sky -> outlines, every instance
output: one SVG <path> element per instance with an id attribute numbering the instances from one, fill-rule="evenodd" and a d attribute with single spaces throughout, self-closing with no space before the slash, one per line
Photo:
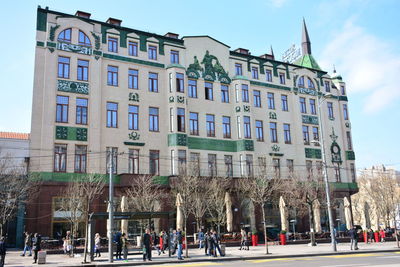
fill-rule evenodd
<path id="1" fill-rule="evenodd" d="M 400 170 L 400 140 L 398 135 L 400 131 L 400 82 L 396 81 L 400 78 L 400 21 L 398 13 L 400 9 L 400 0 L 328 0 L 324 1 L 310 0 L 256 0 L 246 1 L 204 0 L 200 1 L 184 0 L 158 0 L 146 1 L 141 0 L 119 1 L 88 0 L 84 1 L 28 1 L 16 0 L 2 2 L 2 20 L 0 50 L 4 52 L 0 58 L 0 131 L 30 132 L 36 25 L 36 9 L 38 5 L 62 12 L 73 14 L 78 10 L 89 12 L 95 20 L 106 21 L 109 17 L 120 18 L 123 26 L 160 34 L 175 32 L 181 36 L 194 35 L 208 35 L 228 45 L 233 49 L 240 47 L 249 49 L 253 55 L 259 55 L 269 52 L 272 44 L 276 58 L 280 59 L 283 52 L 293 44 L 300 46 L 302 19 L 306 20 L 308 30 L 312 45 L 312 54 L 322 68 L 331 73 L 334 65 L 345 81 L 349 100 L 349 109 L 357 168 L 362 168 L 383 164 Z"/>

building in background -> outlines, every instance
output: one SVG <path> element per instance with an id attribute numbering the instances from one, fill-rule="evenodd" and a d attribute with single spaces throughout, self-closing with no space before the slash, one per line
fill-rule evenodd
<path id="1" fill-rule="evenodd" d="M 185 36 L 181 38 L 175 33 L 160 35 L 125 27 L 120 19 L 110 18 L 105 21 L 92 20 L 89 13 L 78 11 L 73 15 L 40 8 L 37 11 L 35 66 L 33 93 L 31 143 L 31 171 L 40 174 L 44 182 L 36 205 L 29 210 L 29 216 L 39 218 L 29 226 L 32 231 L 43 229 L 43 235 L 51 236 L 63 229 L 67 221 L 56 217 L 56 201 L 71 178 L 89 173 L 108 174 L 111 154 L 116 177 L 116 195 L 121 197 L 124 189 L 136 175 L 146 174 L 156 176 L 158 181 L 168 187 L 169 177 L 186 173 L 189 168 L 196 168 L 200 176 L 219 176 L 238 177 L 252 175 L 272 169 L 282 177 L 287 177 L 295 172 L 305 176 L 311 172 L 322 173 L 321 138 L 321 124 L 324 128 L 324 137 L 327 154 L 329 178 L 338 200 L 357 191 L 355 172 L 355 159 L 351 136 L 351 127 L 346 85 L 338 73 L 329 74 L 319 67 L 311 52 L 311 44 L 305 23 L 303 25 L 302 56 L 292 63 L 277 61 L 272 51 L 259 56 L 253 56 L 247 48 L 232 49 L 226 44 L 209 36 Z M 95 211 L 106 211 L 105 194 L 95 203 Z M 105 224 L 97 224 L 97 231 L 105 233 Z M 321 101 L 322 122 L 318 118 L 318 106 Z M 238 229 L 241 219 L 235 217 L 234 222 Z M 171 209 L 167 206 L 160 206 L 162 210 Z"/>

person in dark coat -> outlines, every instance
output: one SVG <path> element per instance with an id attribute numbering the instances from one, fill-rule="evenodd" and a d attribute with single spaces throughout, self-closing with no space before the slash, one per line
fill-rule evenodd
<path id="1" fill-rule="evenodd" d="M 6 246 L 5 239 L 4 237 L 0 237 L 0 267 L 3 267 L 5 262 L 6 250 Z"/>
<path id="2" fill-rule="evenodd" d="M 122 259 L 122 244 L 121 233 L 119 232 L 117 232 L 115 236 L 114 242 L 116 243 L 116 256 L 115 254 L 116 259 Z"/>
<path id="3" fill-rule="evenodd" d="M 169 237 L 168 233 L 167 233 L 164 231 L 162 231 L 162 237 L 163 241 L 162 248 L 162 253 L 165 254 L 165 251 L 168 247 L 169 249 Z"/>
<path id="4" fill-rule="evenodd" d="M 145 233 L 143 236 L 143 261 L 146 261 L 147 258 L 150 261 L 152 261 L 151 256 L 152 241 L 150 233 L 150 229 L 146 229 Z"/>
<path id="5" fill-rule="evenodd" d="M 210 256 L 214 255 L 214 245 L 213 247 L 214 243 L 213 240 L 212 233 L 209 231 L 206 236 L 207 236 L 207 240 L 206 238 L 207 244 L 207 255 Z"/>
<path id="6" fill-rule="evenodd" d="M 159 244 L 160 246 L 160 241 L 159 237 L 155 231 L 154 230 L 151 236 L 152 236 L 153 245 L 156 250 L 157 250 L 159 256 L 161 253 L 160 247 Z"/>
<path id="7" fill-rule="evenodd" d="M 32 256 L 32 237 L 33 239 L 32 235 L 27 232 L 25 232 L 24 247 L 23 254 L 22 252 L 21 256 L 25 256 L 26 252 L 29 251 L 29 255 L 27 256 Z"/>
<path id="8" fill-rule="evenodd" d="M 349 230 L 350 242 L 351 249 L 352 251 L 354 246 L 354 250 L 358 250 L 358 236 L 357 232 L 356 227 L 353 227 L 353 228 Z"/>
<path id="9" fill-rule="evenodd" d="M 217 249 L 220 256 L 225 256 L 225 255 L 221 253 L 221 250 L 219 244 L 220 242 L 220 238 L 217 232 L 215 230 L 212 235 L 212 239 L 214 250 L 214 257 L 217 257 Z"/>
<path id="10" fill-rule="evenodd" d="M 32 263 L 37 263 L 38 255 L 38 253 L 41 249 L 41 236 L 37 233 L 35 233 L 33 240 L 33 244 L 34 258 L 34 262 Z"/>

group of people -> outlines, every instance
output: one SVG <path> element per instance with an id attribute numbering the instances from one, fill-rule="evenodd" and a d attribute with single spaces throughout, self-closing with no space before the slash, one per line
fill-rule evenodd
<path id="1" fill-rule="evenodd" d="M 182 232 L 180 229 L 174 230 L 171 229 L 169 235 L 165 230 L 161 231 L 159 237 L 155 231 L 151 232 L 149 228 L 147 228 L 143 236 L 142 246 L 143 250 L 143 261 L 149 260 L 151 262 L 152 258 L 151 252 L 153 248 L 157 250 L 158 255 L 165 254 L 165 252 L 168 248 L 170 250 L 172 255 L 177 254 L 177 258 L 180 260 L 183 260 L 183 241 L 184 237 Z"/>
<path id="2" fill-rule="evenodd" d="M 202 249 L 204 245 L 204 247 L 206 256 L 210 256 L 217 257 L 217 250 L 219 254 L 221 256 L 225 256 L 224 252 L 221 251 L 220 242 L 220 237 L 216 231 L 215 230 L 211 230 L 204 233 L 201 229 L 198 234 L 199 244 L 199 249 Z"/>
<path id="3" fill-rule="evenodd" d="M 34 234 L 26 232 L 24 234 L 24 249 L 21 255 L 19 256 L 25 256 L 28 251 L 29 253 L 28 257 L 29 256 L 32 256 L 32 250 L 33 252 L 33 263 L 37 263 L 38 257 L 38 253 L 41 249 L 41 242 L 42 240 L 40 234 L 36 233 Z M 4 252 L 4 257 L 5 255 L 5 250 Z M 2 266 L 1 263 L 0 266 Z"/>

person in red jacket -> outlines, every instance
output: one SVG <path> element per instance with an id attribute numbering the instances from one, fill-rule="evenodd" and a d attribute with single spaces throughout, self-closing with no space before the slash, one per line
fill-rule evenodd
<path id="1" fill-rule="evenodd" d="M 380 232 L 379 233 L 381 242 L 385 242 L 385 238 L 386 236 L 385 231 L 381 228 Z"/>

